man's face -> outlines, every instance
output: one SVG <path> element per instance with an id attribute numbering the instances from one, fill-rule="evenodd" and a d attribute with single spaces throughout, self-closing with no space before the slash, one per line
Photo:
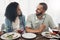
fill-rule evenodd
<path id="1" fill-rule="evenodd" d="M 43 11 L 43 6 L 42 5 L 38 5 L 36 10 L 36 14 L 37 16 L 43 13 L 44 9 Z"/>

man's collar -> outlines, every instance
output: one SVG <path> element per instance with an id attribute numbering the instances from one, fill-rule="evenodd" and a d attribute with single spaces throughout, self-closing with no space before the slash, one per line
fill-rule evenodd
<path id="1" fill-rule="evenodd" d="M 44 16 L 43 14 L 42 19 L 44 19 L 46 15 L 44 12 Z M 35 13 L 36 21 L 38 19 Z"/>

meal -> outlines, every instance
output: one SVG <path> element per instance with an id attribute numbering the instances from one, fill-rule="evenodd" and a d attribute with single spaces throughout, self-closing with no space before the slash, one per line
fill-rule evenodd
<path id="1" fill-rule="evenodd" d="M 56 33 L 54 32 L 52 33 L 50 32 L 51 35 L 56 35 Z"/>
<path id="2" fill-rule="evenodd" d="M 59 35 L 54 33 L 48 32 L 43 32 L 42 35 L 48 38 L 59 38 Z"/>
<path id="3" fill-rule="evenodd" d="M 47 31 L 45 34 L 49 34 Z"/>
<path id="4" fill-rule="evenodd" d="M 51 37 L 54 36 L 58 36 L 54 33 L 48 32 L 50 33 L 46 33 L 46 35 Z"/>
<path id="5" fill-rule="evenodd" d="M 46 37 L 50 37 L 51 36 L 49 32 L 46 32 L 45 35 Z"/>
<path id="6" fill-rule="evenodd" d="M 6 38 L 13 38 L 14 34 L 9 34 L 11 35 L 6 36 Z"/>
<path id="7" fill-rule="evenodd" d="M 1 34 L 1 39 L 5 39 L 3 40 L 10 39 L 16 39 L 22 36 L 18 33 L 14 32 L 9 32 L 11 33 L 6 33 L 2 35 Z"/>

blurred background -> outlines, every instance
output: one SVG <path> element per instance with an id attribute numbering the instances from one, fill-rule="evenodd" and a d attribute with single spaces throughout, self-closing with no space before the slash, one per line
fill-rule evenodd
<path id="1" fill-rule="evenodd" d="M 36 8 L 37 6 L 40 2 L 44 2 L 47 3 L 48 7 L 48 10 L 45 12 L 48 14 L 51 16 L 52 16 L 53 19 L 55 24 L 56 24 L 57 27 L 60 22 L 60 0 L 0 0 L 0 30 L 1 28 L 1 24 L 3 24 L 5 19 L 4 13 L 5 15 L 5 10 L 7 6 L 10 2 L 18 2 L 20 5 L 20 7 L 23 13 L 26 17 L 26 19 L 28 15 L 31 14 L 35 13 Z"/>

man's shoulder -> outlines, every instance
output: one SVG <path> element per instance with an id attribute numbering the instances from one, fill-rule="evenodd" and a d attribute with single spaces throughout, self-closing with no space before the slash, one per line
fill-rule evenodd
<path id="1" fill-rule="evenodd" d="M 26 17 L 29 19 L 33 19 L 35 16 L 35 14 L 31 14 Z"/>
<path id="2" fill-rule="evenodd" d="M 27 16 L 34 17 L 35 15 L 35 14 L 31 14 Z"/>
<path id="3" fill-rule="evenodd" d="M 48 14 L 46 14 L 47 19 L 48 18 L 50 18 L 52 17 Z"/>

